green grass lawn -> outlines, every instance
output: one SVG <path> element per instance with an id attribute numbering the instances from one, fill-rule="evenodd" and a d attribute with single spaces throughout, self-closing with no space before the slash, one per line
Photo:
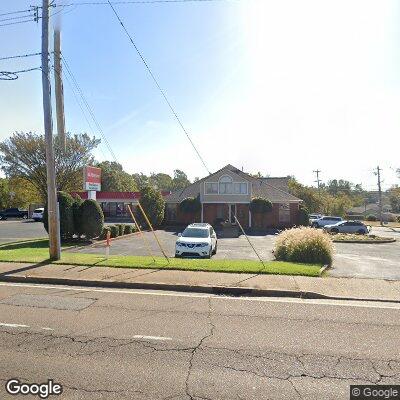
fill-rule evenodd
<path id="1" fill-rule="evenodd" d="M 155 257 L 155 261 L 150 256 L 111 256 L 107 259 L 100 255 L 79 253 L 63 252 L 61 260 L 54 263 L 72 265 L 101 266 L 127 268 L 146 268 L 180 270 L 243 273 L 257 273 L 291 275 L 319 276 L 321 265 L 305 264 L 301 264 L 289 262 L 273 261 L 265 261 L 263 266 L 259 261 L 251 260 L 186 259 L 180 259 L 170 258 L 169 264 L 164 257 Z M 0 262 L 21 262 L 38 263 L 48 261 L 48 240 L 37 240 L 34 241 L 0 245 Z M 69 243 L 62 247 L 70 247 Z"/>

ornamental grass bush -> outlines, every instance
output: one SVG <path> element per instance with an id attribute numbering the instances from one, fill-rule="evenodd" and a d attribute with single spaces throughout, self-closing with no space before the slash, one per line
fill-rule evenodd
<path id="1" fill-rule="evenodd" d="M 124 233 L 125 235 L 127 234 L 131 234 L 133 231 L 133 226 L 131 225 L 125 225 L 124 229 Z"/>
<path id="2" fill-rule="evenodd" d="M 331 265 L 333 258 L 333 242 L 329 235 L 323 231 L 308 227 L 300 227 L 287 230 L 278 235 L 275 245 L 274 254 L 276 259 L 282 261 L 287 261 L 303 263 L 309 263 L 325 265 Z"/>
<path id="3" fill-rule="evenodd" d="M 119 236 L 123 236 L 125 231 L 125 224 L 117 224 L 119 231 Z"/>
<path id="4" fill-rule="evenodd" d="M 119 236 L 119 227 L 115 225 L 109 225 L 109 226 L 111 233 L 111 238 L 115 238 Z"/>

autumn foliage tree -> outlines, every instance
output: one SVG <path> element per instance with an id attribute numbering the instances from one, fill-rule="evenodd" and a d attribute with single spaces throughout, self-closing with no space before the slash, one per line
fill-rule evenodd
<path id="1" fill-rule="evenodd" d="M 27 133 L 19 132 L 15 132 L 12 136 L 0 143 L 0 159 L 1 167 L 7 178 L 19 178 L 27 181 L 34 186 L 39 193 L 43 201 L 47 198 L 47 183 L 46 162 L 45 141 L 44 136 L 31 132 Z M 94 160 L 91 153 L 100 143 L 99 139 L 89 137 L 86 133 L 73 135 L 69 133 L 66 136 L 66 149 L 62 144 L 57 135 L 54 140 L 54 147 L 57 183 L 57 190 L 69 192 L 82 189 L 82 170 L 85 165 L 92 164 Z"/>

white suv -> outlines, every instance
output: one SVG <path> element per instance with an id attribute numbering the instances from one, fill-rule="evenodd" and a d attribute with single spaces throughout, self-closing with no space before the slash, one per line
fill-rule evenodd
<path id="1" fill-rule="evenodd" d="M 340 217 L 330 216 L 324 216 L 320 218 L 312 221 L 312 227 L 319 228 L 329 225 L 335 224 L 344 220 Z"/>
<path id="2" fill-rule="evenodd" d="M 178 235 L 179 237 L 176 242 L 176 246 L 175 257 L 198 257 L 211 258 L 211 256 L 217 252 L 217 236 L 212 226 L 206 223 L 194 223 L 187 226 L 183 233 Z"/>

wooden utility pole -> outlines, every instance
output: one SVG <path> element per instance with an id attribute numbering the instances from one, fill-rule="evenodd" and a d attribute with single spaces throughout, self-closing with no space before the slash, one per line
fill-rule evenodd
<path id="1" fill-rule="evenodd" d="M 48 223 L 49 237 L 49 247 L 50 259 L 55 260 L 59 260 L 61 251 L 60 241 L 59 220 L 56 187 L 55 161 L 53 144 L 51 100 L 51 90 L 49 70 L 49 0 L 42 0 L 42 82 L 43 98 L 44 122 L 46 152 L 47 184 Z"/>
<path id="2" fill-rule="evenodd" d="M 57 134 L 60 142 L 65 151 L 66 148 L 65 119 L 64 112 L 64 98 L 62 78 L 61 50 L 61 34 L 58 28 L 54 32 L 54 66 L 55 72 L 54 76 L 55 82 L 55 92 L 56 106 L 57 128 Z"/>
<path id="3" fill-rule="evenodd" d="M 378 179 L 378 189 L 379 207 L 379 211 L 380 225 L 383 226 L 383 222 L 382 218 L 383 214 L 382 210 L 383 208 L 382 201 L 382 197 L 381 180 L 381 176 L 380 174 L 382 170 L 378 165 L 376 174 Z"/>

